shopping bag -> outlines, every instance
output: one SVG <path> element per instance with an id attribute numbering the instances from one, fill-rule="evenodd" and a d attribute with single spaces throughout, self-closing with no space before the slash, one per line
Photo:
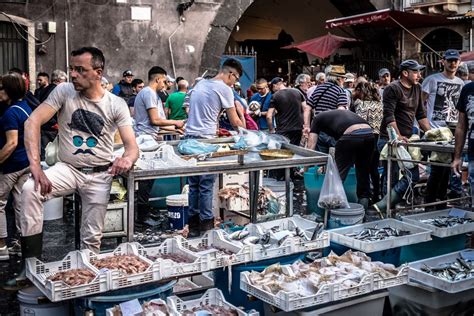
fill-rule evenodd
<path id="1" fill-rule="evenodd" d="M 328 156 L 326 168 L 326 172 L 320 193 L 318 204 L 320 208 L 328 209 L 349 208 L 349 204 L 347 198 L 337 167 L 331 156 Z"/>
<path id="2" fill-rule="evenodd" d="M 52 142 L 48 143 L 46 147 L 45 148 L 45 161 L 49 167 L 53 165 L 57 162 L 59 161 L 58 154 L 58 148 L 59 144 L 58 137 L 57 135 Z"/>

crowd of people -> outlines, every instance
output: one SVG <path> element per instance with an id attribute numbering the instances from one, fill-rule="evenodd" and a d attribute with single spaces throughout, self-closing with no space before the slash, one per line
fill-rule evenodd
<path id="1" fill-rule="evenodd" d="M 368 213 L 383 217 L 386 208 L 405 199 L 419 179 L 418 166 L 400 171 L 399 164 L 393 164 L 390 200 L 386 194 L 387 165 L 379 158 L 388 141 L 408 141 L 412 136 L 440 127 L 455 127 L 456 149 L 451 168 L 432 166 L 427 185 L 426 202 L 460 196 L 462 192 L 461 181 L 458 176 L 462 166 L 462 149 L 467 135 L 474 123 L 474 83 L 474 64 L 462 65 L 457 50 L 447 50 L 442 57 L 443 71 L 423 78 L 424 66 L 411 59 L 401 62 L 396 75 L 385 68 L 378 70 L 379 77 L 372 81 L 367 76 L 346 72 L 344 65 L 328 65 L 323 73 L 298 75 L 292 87 L 281 76 L 272 79 L 258 78 L 244 94 L 239 80 L 243 73 L 242 65 L 236 59 L 227 59 L 215 76 L 195 79 L 193 83 L 181 77 L 173 79 L 162 66 L 152 66 L 146 79 L 135 78 L 132 70 L 125 70 L 119 83 L 112 85 L 104 78 L 105 59 L 101 51 L 93 47 L 84 47 L 72 52 L 70 59 L 70 83 L 64 71 L 56 70 L 50 76 L 42 71 L 37 76 L 37 89 L 31 94 L 27 75 L 17 68 L 0 78 L 1 121 L 0 148 L 0 260 L 8 260 L 10 255 L 21 253 L 24 258 L 42 255 L 43 203 L 48 199 L 78 192 L 82 201 L 81 235 L 82 247 L 99 252 L 105 215 L 113 176 L 127 172 L 138 158 L 137 136 L 150 135 L 159 142 L 171 134 L 188 139 L 212 138 L 236 132 L 241 128 L 283 135 L 292 144 L 328 153 L 335 147 L 334 157 L 342 180 L 346 179 L 350 169 L 355 165 L 358 199 Z M 189 236 L 196 236 L 214 226 L 214 216 L 212 210 L 215 175 L 189 176 Z M 9 248 L 6 242 L 7 236 L 5 206 L 10 195 L 13 195 L 17 234 Z M 149 212 L 148 199 L 153 181 L 141 181 L 138 195 L 138 220 L 145 221 Z M 59 162 L 44 171 L 39 163 L 44 159 L 46 146 L 57 137 Z M 114 158 L 113 146 L 117 130 L 126 150 L 121 157 Z M 469 160 L 471 171 L 474 166 L 474 136 L 469 136 Z M 14 287 L 24 280 L 24 270 L 18 277 L 8 282 L 7 286 Z M 381 179 L 379 171 L 382 164 L 385 168 Z"/>

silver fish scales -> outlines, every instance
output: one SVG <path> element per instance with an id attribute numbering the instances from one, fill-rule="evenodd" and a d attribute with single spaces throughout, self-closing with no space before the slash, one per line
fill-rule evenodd
<path id="1" fill-rule="evenodd" d="M 470 218 L 464 218 L 453 216 L 439 216 L 437 217 L 428 219 L 418 220 L 422 223 L 432 225 L 441 228 L 445 228 L 452 227 L 469 223 L 474 223 L 474 220 Z"/>
<path id="2" fill-rule="evenodd" d="M 365 241 L 379 241 L 394 237 L 398 237 L 408 235 L 410 234 L 410 231 L 404 230 L 399 229 L 388 226 L 382 228 L 378 228 L 376 224 L 374 227 L 369 227 L 357 232 L 346 234 L 344 235 L 358 240 Z"/>
<path id="3" fill-rule="evenodd" d="M 421 271 L 426 273 L 431 274 L 439 278 L 452 282 L 458 281 L 474 277 L 474 262 L 465 260 L 460 257 L 453 262 L 443 263 L 436 266 L 429 266 L 425 264 L 421 267 Z"/>

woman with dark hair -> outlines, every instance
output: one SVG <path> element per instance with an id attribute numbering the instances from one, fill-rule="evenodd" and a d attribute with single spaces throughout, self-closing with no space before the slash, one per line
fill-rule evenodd
<path id="1" fill-rule="evenodd" d="M 359 82 L 355 88 L 353 93 L 354 101 L 351 109 L 357 114 L 368 122 L 374 132 L 375 144 L 377 144 L 380 132 L 380 128 L 383 116 L 383 106 L 378 88 L 374 83 L 364 82 Z M 380 176 L 378 171 L 380 155 L 376 145 L 374 146 L 372 159 L 370 166 L 370 175 L 373 188 L 372 197 L 373 203 L 374 203 L 380 200 Z"/>
<path id="2" fill-rule="evenodd" d="M 0 103 L 4 108 L 4 113 L 0 120 L 0 260 L 9 260 L 9 251 L 16 254 L 21 253 L 21 250 L 16 247 L 7 248 L 5 240 L 7 236 L 7 226 L 5 212 L 5 208 L 10 193 L 12 193 L 14 199 L 13 206 L 15 213 L 15 221 L 18 234 L 20 230 L 21 190 L 24 183 L 28 178 L 29 174 L 29 164 L 24 143 L 24 123 L 32 112 L 25 98 L 27 90 L 25 80 L 19 75 L 15 73 L 10 73 L 0 77 Z"/>

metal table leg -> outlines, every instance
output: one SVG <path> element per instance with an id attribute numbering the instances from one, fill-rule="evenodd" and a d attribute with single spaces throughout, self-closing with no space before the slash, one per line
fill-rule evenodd
<path id="1" fill-rule="evenodd" d="M 131 242 L 132 240 L 133 242 L 134 224 L 135 202 L 135 180 L 133 174 L 129 174 L 129 177 L 127 178 L 127 182 L 128 204 L 128 211 L 127 218 L 128 222 L 126 236 L 127 234 L 127 241 Z"/>
<path id="2" fill-rule="evenodd" d="M 250 199 L 249 203 L 250 209 L 250 222 L 252 223 L 256 223 L 257 221 L 257 210 L 258 202 L 259 184 L 259 180 L 260 172 L 258 171 L 250 171 L 249 174 L 249 189 L 250 193 L 249 195 Z"/>
<path id="3" fill-rule="evenodd" d="M 285 168 L 285 186 L 286 206 L 286 217 L 289 217 L 293 215 L 293 209 L 291 206 L 292 199 L 290 181 L 291 181 L 290 174 L 291 169 L 289 168 Z"/>
<path id="4" fill-rule="evenodd" d="M 390 204 L 391 198 L 391 186 L 392 166 L 392 160 L 391 160 L 393 152 L 393 148 L 391 143 L 389 140 L 387 143 L 387 151 L 388 149 L 387 156 L 387 195 L 386 193 L 387 201 L 387 209 L 386 207 L 387 214 L 387 218 L 391 218 L 391 202 Z"/>
<path id="5" fill-rule="evenodd" d="M 81 241 L 80 231 L 81 223 L 81 205 L 80 196 L 74 192 L 73 196 L 74 206 L 74 223 L 75 243 L 75 249 L 78 250 L 80 249 Z"/>

